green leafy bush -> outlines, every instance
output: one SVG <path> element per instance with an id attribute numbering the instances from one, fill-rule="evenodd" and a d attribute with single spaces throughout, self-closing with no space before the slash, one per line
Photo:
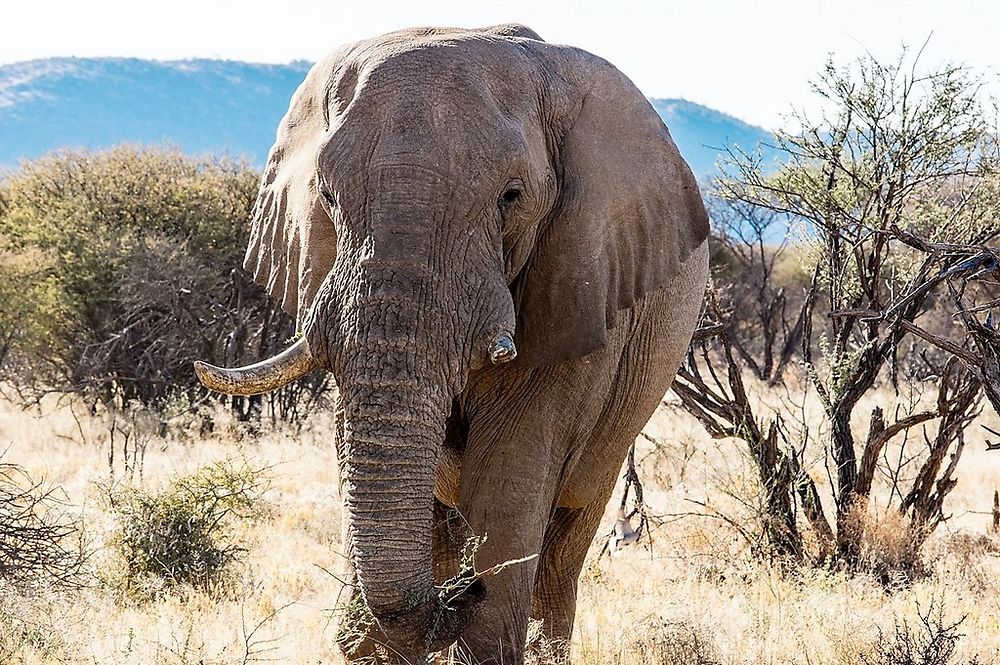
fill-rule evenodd
<path id="1" fill-rule="evenodd" d="M 106 404 L 135 402 L 158 407 L 179 394 L 192 403 L 204 396 L 190 366 L 198 357 L 219 363 L 248 363 L 279 351 L 294 334 L 294 322 L 240 269 L 259 177 L 247 164 L 220 158 L 193 158 L 173 149 L 123 147 L 101 152 L 62 152 L 28 163 L 0 182 L 0 298 L 6 305 L 0 313 L 0 361 L 5 375 L 30 397 L 53 388 L 88 393 Z M 297 399 L 304 386 L 313 398 L 327 387 L 322 373 L 271 399 L 272 415 L 294 418 Z"/>
<path id="2" fill-rule="evenodd" d="M 124 565 L 124 587 L 133 592 L 149 586 L 187 584 L 198 588 L 211 589 L 223 579 L 225 573 L 246 551 L 232 533 L 237 522 L 257 515 L 266 483 L 264 470 L 228 460 L 207 466 L 188 476 L 177 478 L 161 491 L 153 493 L 134 487 L 108 490 L 109 503 L 119 522 L 119 530 L 112 544 Z"/>

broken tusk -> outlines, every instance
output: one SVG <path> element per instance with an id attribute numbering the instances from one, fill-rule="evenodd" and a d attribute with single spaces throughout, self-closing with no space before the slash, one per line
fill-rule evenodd
<path id="1" fill-rule="evenodd" d="M 493 344 L 490 350 L 490 359 L 494 365 L 509 362 L 516 358 L 517 354 L 516 347 L 513 340 L 509 334 L 503 332 Z"/>

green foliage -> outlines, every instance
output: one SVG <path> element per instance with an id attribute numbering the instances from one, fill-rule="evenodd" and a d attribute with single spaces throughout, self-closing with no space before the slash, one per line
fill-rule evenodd
<path id="1" fill-rule="evenodd" d="M 797 222 L 811 264 L 808 271 L 817 275 L 818 304 L 830 312 L 863 311 L 880 313 L 892 309 L 908 281 L 915 276 L 923 257 L 893 239 L 897 229 L 908 230 L 934 242 L 981 243 L 1000 232 L 1000 148 L 978 79 L 966 68 L 947 65 L 927 71 L 904 51 L 897 61 L 886 63 L 869 56 L 842 67 L 829 62 L 812 86 L 825 109 L 819 120 L 799 116 L 796 130 L 777 132 L 777 147 L 787 158 L 777 173 L 768 174 L 751 154 L 735 153 L 726 168 L 728 177 L 720 183 L 720 194 L 727 199 L 785 214 Z M 826 369 L 815 377 L 823 381 L 831 402 L 837 402 L 854 385 L 859 361 L 874 352 L 881 328 L 851 318 L 835 317 L 816 330 L 823 339 L 818 346 Z"/>
<path id="2" fill-rule="evenodd" d="M 189 476 L 177 478 L 161 491 L 153 493 L 134 487 L 108 490 L 107 495 L 120 527 L 113 546 L 124 564 L 124 587 L 130 591 L 157 586 L 148 582 L 158 580 L 167 585 L 185 584 L 210 589 L 222 581 L 224 573 L 245 551 L 232 534 L 236 520 L 252 518 L 257 513 L 265 486 L 264 470 L 227 460 L 210 465 Z"/>
<path id="3" fill-rule="evenodd" d="M 0 185 L 0 251 L 5 259 L 0 266 L 0 295 L 9 306 L 0 315 L 0 328 L 11 341 L 23 376 L 77 385 L 97 381 L 116 369 L 95 361 L 95 349 L 115 339 L 133 343 L 128 334 L 138 322 L 133 300 L 157 296 L 161 307 L 173 296 L 212 286 L 239 265 L 247 236 L 244 228 L 256 190 L 257 175 L 246 165 L 224 160 L 190 158 L 175 150 L 122 147 L 99 153 L 63 152 L 25 164 Z M 195 330 L 207 307 L 191 316 L 173 311 L 176 323 Z M 141 350 L 156 357 L 156 348 Z"/>
<path id="4" fill-rule="evenodd" d="M 219 158 L 193 158 L 173 149 L 122 147 L 100 153 L 62 152 L 25 164 L 0 183 L 0 297 L 6 304 L 0 314 L 0 362 L 5 376 L 30 396 L 53 388 L 87 393 L 106 403 L 136 402 L 157 407 L 181 393 L 189 404 L 204 395 L 190 366 L 196 358 L 222 363 L 248 363 L 278 351 L 294 333 L 294 322 L 240 269 L 259 177 L 247 164 Z M 280 397 L 283 417 L 289 411 L 295 418 L 296 389 Z M 320 393 L 325 387 L 321 377 L 306 383 Z"/>
<path id="5" fill-rule="evenodd" d="M 728 164 L 731 178 L 722 184 L 726 196 L 790 214 L 806 223 L 805 236 L 824 253 L 837 252 L 839 257 L 822 256 L 823 278 L 828 288 L 837 292 L 835 305 L 847 307 L 858 298 L 865 268 L 853 260 L 860 244 L 873 243 L 872 232 L 886 232 L 894 225 L 915 230 L 934 239 L 952 242 L 977 242 L 997 232 L 1000 222 L 997 218 L 998 190 L 996 137 L 981 98 L 979 82 L 968 70 L 953 65 L 922 73 L 915 61 L 907 64 L 905 52 L 896 63 L 882 63 L 869 56 L 842 68 L 829 61 L 812 89 L 831 111 L 819 123 L 800 116 L 801 129 L 777 133 L 778 146 L 789 159 L 775 175 L 766 175 L 744 154 Z"/>

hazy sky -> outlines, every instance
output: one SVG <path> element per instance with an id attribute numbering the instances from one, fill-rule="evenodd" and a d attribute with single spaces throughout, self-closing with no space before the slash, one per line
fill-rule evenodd
<path id="1" fill-rule="evenodd" d="M 779 126 L 792 105 L 810 107 L 808 83 L 830 54 L 841 60 L 858 56 L 866 49 L 880 57 L 892 57 L 903 42 L 917 48 L 933 33 L 923 61 L 930 65 L 947 60 L 966 64 L 997 81 L 1000 70 L 1000 3 L 987 0 L 829 0 L 703 0 L 550 2 L 546 0 L 443 0 L 361 0 L 354 2 L 311 0 L 0 0 L 4 24 L 0 28 L 0 64 L 50 56 L 131 56 L 160 59 L 206 57 L 265 62 L 287 62 L 294 59 L 315 60 L 341 43 L 416 24 L 470 27 L 516 21 L 529 25 L 548 40 L 580 46 L 608 59 L 630 76 L 648 96 L 684 97 L 769 128 Z"/>

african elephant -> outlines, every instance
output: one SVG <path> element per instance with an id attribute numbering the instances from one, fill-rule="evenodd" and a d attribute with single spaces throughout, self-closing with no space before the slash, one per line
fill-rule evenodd
<path id="1" fill-rule="evenodd" d="M 260 185 L 245 266 L 298 321 L 303 336 L 283 354 L 249 367 L 228 370 L 200 363 L 195 367 L 206 387 L 233 394 L 253 394 L 277 388 L 318 366 L 331 372 L 339 389 L 337 440 L 345 514 L 345 539 L 355 598 L 370 620 L 352 623 L 364 639 L 342 641 L 349 659 L 372 654 L 382 662 L 424 662 L 425 654 L 454 644 L 464 662 L 523 663 L 529 617 L 540 619 L 547 639 L 568 643 L 574 619 L 578 577 L 625 454 L 667 390 L 692 335 L 706 282 L 708 220 L 695 179 L 654 109 L 627 78 L 606 61 L 579 49 L 547 43 L 525 26 L 505 25 L 483 29 L 410 29 L 351 44 L 312 67 L 279 126 Z M 459 572 L 459 550 L 470 533 L 486 537 L 475 554 L 480 572 L 508 560 L 527 559 L 486 577 L 444 586 Z"/>

